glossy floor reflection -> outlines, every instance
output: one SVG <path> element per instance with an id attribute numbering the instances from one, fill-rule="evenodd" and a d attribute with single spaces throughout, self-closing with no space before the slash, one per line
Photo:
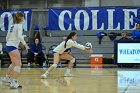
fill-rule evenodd
<path id="1" fill-rule="evenodd" d="M 102 68 L 101 64 L 100 66 L 95 65 L 97 66 L 92 66 L 92 68 L 74 68 L 73 71 L 73 75 L 74 73 L 75 77 L 63 77 L 63 75 L 66 70 L 65 68 L 59 68 L 55 70 L 49 75 L 48 79 L 40 79 L 40 75 L 44 72 L 44 69 L 40 68 L 30 68 L 32 69 L 23 68 L 19 80 L 23 86 L 23 88 L 21 89 L 9 89 L 8 85 L 0 81 L 0 93 L 140 93 L 140 70 L 132 68 L 134 69 L 122 68 L 124 69 L 116 68 Z M 6 70 L 6 68 L 2 68 L 0 71 L 0 76 L 3 76 Z"/>
<path id="2" fill-rule="evenodd" d="M 126 70 L 121 70 L 117 72 L 118 80 L 118 93 L 140 93 L 140 71 L 138 70 L 130 70 L 132 71 Z"/>

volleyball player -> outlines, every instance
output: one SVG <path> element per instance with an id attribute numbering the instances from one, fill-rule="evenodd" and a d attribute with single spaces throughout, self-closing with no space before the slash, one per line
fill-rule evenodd
<path id="1" fill-rule="evenodd" d="M 71 68 L 72 68 L 74 61 L 75 63 L 75 58 L 71 55 L 67 53 L 64 52 L 65 50 L 71 48 L 71 47 L 75 47 L 86 51 L 90 53 L 93 53 L 93 50 L 92 50 L 88 47 L 81 45 L 76 42 L 77 36 L 78 35 L 74 32 L 71 32 L 67 37 L 67 39 L 61 43 L 53 50 L 54 52 L 54 59 L 53 63 L 43 75 L 41 75 L 41 78 L 47 78 L 47 77 L 52 70 L 57 67 L 58 63 L 59 63 L 59 59 L 63 59 L 71 61 L 68 63 L 68 65 L 67 70 L 65 74 L 63 75 L 66 76 L 72 76 L 74 75 L 69 72 L 71 72 Z"/>
<path id="2" fill-rule="evenodd" d="M 14 24 L 10 26 L 10 30 L 9 28 L 6 38 L 6 49 L 10 57 L 12 63 L 10 65 L 8 69 L 7 73 L 5 77 L 2 77 L 2 81 L 7 82 L 11 83 L 10 84 L 10 88 L 17 89 L 15 88 L 19 88 L 23 87 L 17 82 L 17 79 L 20 73 L 22 64 L 21 59 L 20 53 L 18 49 L 19 45 L 19 44 L 21 41 L 27 51 L 29 48 L 24 39 L 24 36 L 22 34 L 23 32 L 22 23 L 24 20 L 24 14 L 20 12 L 18 12 L 14 14 Z"/>

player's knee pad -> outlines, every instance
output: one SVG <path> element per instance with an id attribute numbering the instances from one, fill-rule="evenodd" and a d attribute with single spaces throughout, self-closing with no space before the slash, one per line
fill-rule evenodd
<path id="1" fill-rule="evenodd" d="M 73 60 L 70 60 L 71 63 L 75 63 L 75 58 L 71 59 Z"/>
<path id="2" fill-rule="evenodd" d="M 57 66 L 57 64 L 53 64 L 52 67 L 56 68 Z"/>
<path id="3" fill-rule="evenodd" d="M 15 66 L 14 69 L 14 71 L 20 73 L 21 69 L 21 66 Z"/>

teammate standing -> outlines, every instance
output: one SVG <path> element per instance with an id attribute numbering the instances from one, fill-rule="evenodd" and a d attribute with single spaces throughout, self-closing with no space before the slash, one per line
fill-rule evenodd
<path id="1" fill-rule="evenodd" d="M 21 41 L 27 51 L 29 48 L 24 39 L 24 36 L 22 34 L 23 32 L 22 23 L 24 19 L 24 14 L 20 12 L 16 12 L 18 13 L 15 13 L 14 18 L 14 24 L 10 26 L 10 27 L 7 34 L 6 39 L 7 43 L 6 44 L 6 49 L 10 57 L 12 63 L 10 65 L 8 69 L 7 73 L 5 77 L 2 77 L 2 81 L 9 82 L 10 84 L 10 88 L 14 88 L 15 89 L 21 87 L 17 81 L 17 78 L 20 73 L 21 67 L 22 65 L 20 53 L 18 49 L 19 45 L 19 44 Z"/>

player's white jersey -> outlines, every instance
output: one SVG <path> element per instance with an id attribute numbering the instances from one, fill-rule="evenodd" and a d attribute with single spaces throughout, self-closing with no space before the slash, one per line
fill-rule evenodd
<path id="1" fill-rule="evenodd" d="M 16 46 L 14 47 L 18 48 L 20 42 L 22 42 L 23 45 L 27 44 L 26 43 L 24 39 L 24 38 L 23 34 L 22 36 L 23 32 L 22 24 L 14 24 L 13 26 L 12 24 L 8 30 L 8 32 L 6 38 L 7 43 L 5 44 L 8 46 Z"/>
<path id="2" fill-rule="evenodd" d="M 85 50 L 85 46 L 79 44 L 75 41 L 74 41 L 71 39 L 69 39 L 66 44 L 66 48 L 64 47 L 65 43 L 65 41 L 64 41 L 57 46 L 53 51 L 58 53 L 61 54 L 67 49 L 73 47 L 79 48 L 80 49 Z"/>

